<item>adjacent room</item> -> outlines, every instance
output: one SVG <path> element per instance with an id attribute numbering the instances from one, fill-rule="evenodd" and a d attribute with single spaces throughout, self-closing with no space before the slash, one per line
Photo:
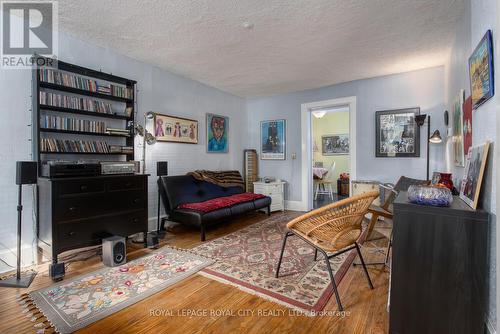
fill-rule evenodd
<path id="1" fill-rule="evenodd" d="M 0 333 L 286 333 L 497 334 L 497 233 L 499 131 L 500 5 L 499 0 L 279 0 L 259 1 L 237 0 L 86 0 L 0 0 L 0 139 L 4 144 L 0 149 Z"/>

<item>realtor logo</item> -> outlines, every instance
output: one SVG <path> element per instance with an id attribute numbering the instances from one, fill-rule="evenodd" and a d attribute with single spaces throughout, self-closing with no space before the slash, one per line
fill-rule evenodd
<path id="1" fill-rule="evenodd" d="M 36 58 L 32 56 L 36 54 L 51 58 L 57 58 L 58 29 L 57 24 L 57 1 L 1 1 L 1 34 L 2 38 L 1 47 L 1 68 L 24 68 L 31 69 L 31 66 L 34 61 L 41 62 L 47 62 L 46 58 Z M 44 63 L 39 66 L 50 65 Z"/>

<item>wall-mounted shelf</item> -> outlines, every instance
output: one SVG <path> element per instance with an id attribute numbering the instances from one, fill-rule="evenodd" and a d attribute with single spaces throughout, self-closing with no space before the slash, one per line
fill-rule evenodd
<path id="1" fill-rule="evenodd" d="M 97 92 L 89 91 L 71 87 L 40 81 L 40 87 L 44 88 L 49 89 L 65 92 L 93 97 L 101 99 L 111 100 L 121 102 L 132 102 L 135 100 L 131 99 L 105 94 Z"/>
<path id="2" fill-rule="evenodd" d="M 78 109 L 73 109 L 69 108 L 59 107 L 47 105 L 40 105 L 40 109 L 43 110 L 48 110 L 52 111 L 68 113 L 84 115 L 98 117 L 107 118 L 118 119 L 129 120 L 133 119 L 132 115 L 131 117 L 124 115 L 102 113 L 90 111 Z"/>
<path id="3" fill-rule="evenodd" d="M 84 121 L 91 121 L 90 117 L 98 117 L 102 119 L 105 127 L 119 128 L 125 130 L 129 123 L 135 121 L 135 91 L 136 81 L 129 79 L 75 65 L 58 60 L 50 70 L 63 73 L 71 79 L 66 87 L 66 82 L 51 83 L 46 81 L 42 81 L 42 69 L 35 64 L 32 71 L 33 121 L 32 127 L 33 131 L 33 159 L 38 161 L 40 172 L 43 161 L 54 160 L 65 160 L 58 155 L 84 155 L 107 156 L 117 156 L 116 160 L 134 160 L 134 150 L 130 153 L 69 152 L 41 151 L 42 140 L 54 140 L 63 139 L 62 134 L 72 134 L 72 140 L 81 140 L 87 136 L 101 137 L 100 141 L 109 144 L 106 138 L 114 138 L 112 144 L 127 147 L 134 147 L 134 136 L 116 133 L 112 134 L 84 131 L 57 129 L 42 127 L 44 119 L 50 112 L 88 116 L 89 120 L 82 117 L 77 119 Z M 74 96 L 73 94 L 95 98 L 95 102 L 114 101 L 122 103 L 121 109 L 123 113 L 126 108 L 132 110 L 131 115 L 105 113 L 41 104 L 40 92 L 54 93 L 65 96 Z M 132 98 L 117 96 L 101 92 L 88 90 L 84 87 L 77 88 L 69 86 L 75 82 L 79 83 L 85 80 L 94 80 L 100 84 L 112 87 L 121 87 L 131 93 Z M 114 123 L 110 124 L 105 120 L 122 120 L 121 125 Z M 44 72 L 43 80 L 53 80 L 46 77 Z M 41 61 L 37 63 L 50 63 Z M 117 107 L 113 106 L 112 111 Z"/>
<path id="4" fill-rule="evenodd" d="M 109 137 L 130 137 L 130 135 L 114 134 L 103 133 L 95 132 L 80 131 L 70 130 L 55 129 L 45 128 L 40 128 L 40 132 L 57 133 L 75 134 L 82 135 L 98 136 Z"/>

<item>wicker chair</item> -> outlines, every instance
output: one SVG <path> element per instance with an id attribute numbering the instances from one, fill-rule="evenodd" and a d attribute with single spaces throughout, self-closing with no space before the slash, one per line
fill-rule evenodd
<path id="1" fill-rule="evenodd" d="M 357 242 L 362 232 L 362 220 L 372 202 L 379 196 L 379 191 L 374 191 L 357 195 L 311 211 L 291 221 L 287 225 L 287 230 L 284 237 L 275 276 L 278 278 L 286 243 L 288 237 L 294 235 L 302 239 L 316 249 L 314 260 L 316 260 L 318 251 L 322 253 L 325 258 L 336 299 L 339 310 L 343 310 L 339 295 L 331 267 L 329 259 L 351 250 L 356 249 L 359 256 L 370 287 L 374 289 L 363 259 Z M 333 253 L 329 256 L 326 252 Z"/>

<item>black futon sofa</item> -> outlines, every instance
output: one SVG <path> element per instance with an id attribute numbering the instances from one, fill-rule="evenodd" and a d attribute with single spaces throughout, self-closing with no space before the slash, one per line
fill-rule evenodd
<path id="1" fill-rule="evenodd" d="M 215 199 L 244 193 L 243 189 L 237 186 L 231 187 L 222 187 L 212 183 L 198 180 L 189 175 L 184 175 L 180 176 L 163 176 L 158 180 L 161 197 L 169 220 L 180 223 L 199 227 L 200 231 L 201 241 L 205 241 L 205 228 L 216 223 L 227 221 L 236 216 L 242 214 L 255 210 L 266 208 L 269 216 L 270 210 L 271 198 L 267 196 L 260 198 L 234 204 L 230 206 L 217 209 L 212 211 L 206 212 L 185 208 L 179 208 L 182 204 L 197 203 Z"/>

